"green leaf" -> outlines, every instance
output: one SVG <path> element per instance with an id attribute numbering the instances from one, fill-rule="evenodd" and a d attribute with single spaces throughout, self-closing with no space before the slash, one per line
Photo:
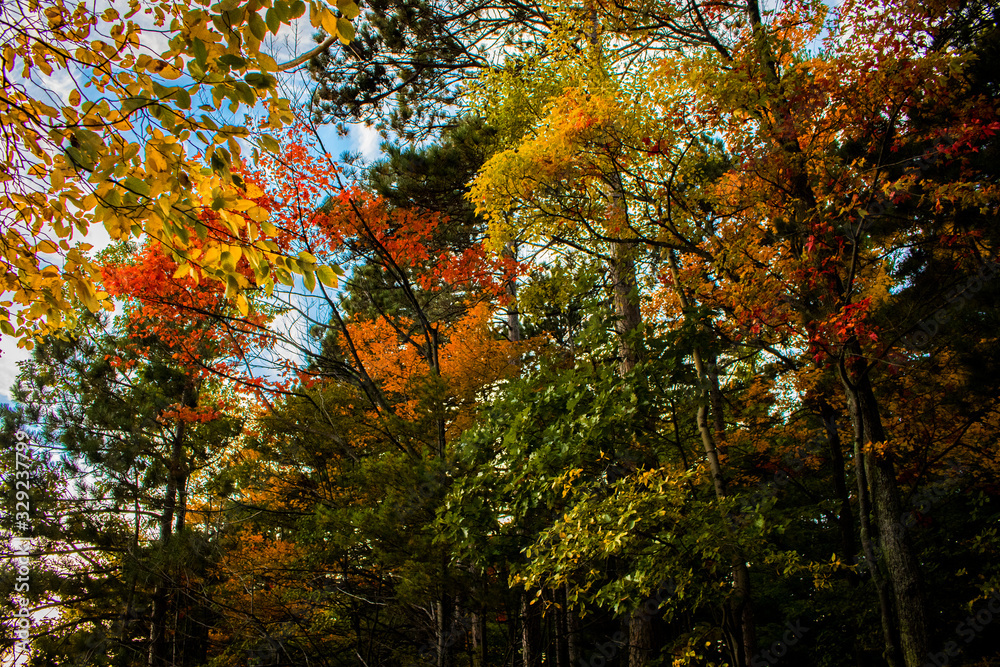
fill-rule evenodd
<path id="1" fill-rule="evenodd" d="M 277 15 L 279 22 L 284 23 L 291 19 L 289 5 L 282 0 L 275 0 L 272 5 L 272 9 Z"/>
<path id="2" fill-rule="evenodd" d="M 355 30 L 353 24 L 345 18 L 338 18 L 336 24 L 338 36 L 342 43 L 347 44 L 355 38 Z"/>
<path id="3" fill-rule="evenodd" d="M 146 182 L 134 176 L 131 175 L 126 178 L 124 183 L 126 188 L 142 196 L 148 197 L 150 192 L 150 187 Z"/>
<path id="4" fill-rule="evenodd" d="M 191 97 L 188 91 L 181 87 L 177 87 L 172 96 L 177 107 L 181 109 L 189 109 L 191 105 Z"/>
<path id="5" fill-rule="evenodd" d="M 127 113 L 142 107 L 150 102 L 150 98 L 140 97 L 130 97 L 123 100 L 122 104 L 123 110 Z"/>
<path id="6" fill-rule="evenodd" d="M 264 21 L 257 13 L 250 14 L 249 22 L 249 26 L 252 34 L 259 40 L 263 40 L 267 33 L 267 26 Z"/>
<path id="7" fill-rule="evenodd" d="M 357 4 L 352 0 L 338 0 L 337 5 L 338 10 L 348 19 L 353 20 L 360 14 L 360 10 Z"/>
<path id="8" fill-rule="evenodd" d="M 238 55 L 228 53 L 219 57 L 218 61 L 232 68 L 242 69 L 246 67 L 247 61 Z"/>
<path id="9" fill-rule="evenodd" d="M 281 20 L 277 11 L 275 8 L 271 8 L 266 12 L 265 19 L 265 23 L 272 34 L 277 34 L 277 33 L 281 26 Z"/>
<path id="10" fill-rule="evenodd" d="M 277 267 L 274 272 L 277 279 L 281 284 L 289 287 L 294 286 L 294 280 L 290 272 L 283 268 Z"/>
<path id="11" fill-rule="evenodd" d="M 268 134 L 262 134 L 260 138 L 260 143 L 263 148 L 268 151 L 275 154 L 280 153 L 281 148 L 279 142 Z"/>
<path id="12" fill-rule="evenodd" d="M 194 38 L 192 44 L 192 53 L 194 54 L 196 61 L 202 66 L 203 70 L 207 64 L 207 48 L 203 41 L 197 38 Z"/>
<path id="13" fill-rule="evenodd" d="M 266 89 L 271 88 L 274 84 L 274 79 L 267 75 L 256 72 L 251 72 L 246 74 L 244 78 L 247 84 L 257 89 Z"/>
<path id="14" fill-rule="evenodd" d="M 213 171 L 220 172 L 225 171 L 229 166 L 227 162 L 217 154 L 213 154 L 210 160 L 210 164 Z"/>
<path id="15" fill-rule="evenodd" d="M 234 90 L 236 90 L 240 98 L 245 103 L 252 106 L 256 101 L 256 95 L 251 87 L 242 81 L 237 81 L 233 83 Z"/>

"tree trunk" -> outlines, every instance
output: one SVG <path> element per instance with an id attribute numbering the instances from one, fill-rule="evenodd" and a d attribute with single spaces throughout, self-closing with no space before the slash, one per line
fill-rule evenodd
<path id="1" fill-rule="evenodd" d="M 176 508 L 178 489 L 181 473 L 185 432 L 185 423 L 181 421 L 172 440 L 170 457 L 168 465 L 168 476 L 162 513 L 160 517 L 160 533 L 159 537 L 161 548 L 165 548 L 170 542 Z M 154 590 L 151 608 L 149 649 L 147 662 L 150 667 L 157 667 L 168 664 L 165 635 L 167 608 L 167 592 L 169 585 L 169 572 L 162 570 L 155 574 L 159 580 Z M 163 567 L 168 567 L 164 562 Z"/>
<path id="2" fill-rule="evenodd" d="M 510 302 L 507 309 L 507 319 L 508 339 L 513 342 L 522 340 L 522 332 L 519 317 L 519 312 L 517 304 L 517 287 L 515 279 L 511 278 L 505 285 L 505 291 Z M 517 258 L 517 249 L 513 241 L 506 243 L 502 253 L 503 257 L 516 262 Z"/>
<path id="3" fill-rule="evenodd" d="M 906 667 L 922 667 L 927 654 L 926 631 L 926 618 L 919 565 L 907 532 L 898 522 L 901 512 L 901 505 L 894 466 L 891 452 L 881 452 L 871 443 L 884 443 L 886 438 L 877 403 L 868 373 L 868 368 L 857 341 L 851 341 L 846 347 L 846 352 L 855 360 L 850 371 L 842 366 L 841 379 L 844 384 L 858 441 L 863 449 L 861 453 L 870 493 L 871 507 L 894 601 L 899 631 L 899 647 Z"/>
<path id="4" fill-rule="evenodd" d="M 485 609 L 481 608 L 476 613 L 471 614 L 471 634 L 472 656 L 471 660 L 473 667 L 486 667 L 487 663 L 487 653 L 486 634 Z"/>
<path id="5" fill-rule="evenodd" d="M 724 434 L 724 419 L 721 411 L 722 403 L 716 368 L 708 369 L 703 361 L 700 349 L 696 347 L 691 351 L 699 383 L 702 389 L 701 400 L 696 416 L 697 424 L 710 470 L 717 500 L 722 501 L 727 495 L 725 479 L 722 472 L 718 449 L 718 442 Z M 737 667 L 750 667 L 757 650 L 757 642 L 749 573 L 744 557 L 740 552 L 733 555 L 732 566 L 734 585 L 734 596 L 729 599 L 727 617 L 737 624 L 735 641 L 737 645 L 731 647 Z M 675 256 L 671 250 L 669 257 L 669 267 L 673 283 L 683 309 L 689 309 L 689 301 L 680 283 Z M 714 405 L 713 424 L 709 424 L 709 405 Z M 723 516 L 724 520 L 728 526 L 728 517 Z"/>
<path id="6" fill-rule="evenodd" d="M 861 440 L 859 436 L 855 440 L 854 454 L 858 484 L 860 525 L 862 547 L 878 597 L 884 645 L 883 655 L 889 667 L 898 667 L 901 663 L 901 653 L 899 649 L 895 620 L 887 582 L 882 571 L 882 566 L 874 551 L 870 518 L 870 505 L 868 497 L 868 486 L 865 462 L 862 450 Z"/>
<path id="7" fill-rule="evenodd" d="M 578 664 L 579 658 L 579 617 L 576 612 L 569 608 L 568 602 L 569 586 L 568 581 L 564 587 L 564 598 L 567 601 L 566 618 L 567 647 L 569 664 L 574 667 Z"/>
<path id="8" fill-rule="evenodd" d="M 539 643 L 540 628 L 539 609 L 536 605 L 530 605 L 531 599 L 528 591 L 523 591 L 521 595 L 520 614 L 521 618 L 522 636 L 521 646 L 522 652 L 522 667 L 538 667 L 541 663 L 541 653 Z"/>
<path id="9" fill-rule="evenodd" d="M 629 624 L 629 667 L 644 667 L 652 656 L 652 615 L 646 612 L 645 607 L 641 604 L 638 609 L 633 612 Z"/>
<path id="10" fill-rule="evenodd" d="M 436 663 L 437 667 L 449 667 L 451 663 L 451 648 L 453 644 L 451 635 L 453 622 L 453 605 L 450 595 L 443 594 L 436 604 L 436 632 L 437 638 Z"/>
<path id="11" fill-rule="evenodd" d="M 837 519 L 838 528 L 840 533 L 843 557 L 846 562 L 850 562 L 857 552 L 854 528 L 854 520 L 846 478 L 846 467 L 842 449 L 842 445 L 833 408 L 826 400 L 821 400 L 819 404 L 820 411 L 827 437 L 827 443 L 831 458 L 833 481 L 836 495 L 840 500 L 840 509 Z M 858 583 L 858 579 L 855 573 L 849 572 L 848 579 L 850 585 L 855 587 Z"/>
<path id="12" fill-rule="evenodd" d="M 612 285 L 615 318 L 615 328 L 619 342 L 619 369 L 622 374 L 632 371 L 639 359 L 639 351 L 633 334 L 641 323 L 641 316 L 635 272 L 634 244 L 622 242 L 611 242 L 610 276 Z"/>

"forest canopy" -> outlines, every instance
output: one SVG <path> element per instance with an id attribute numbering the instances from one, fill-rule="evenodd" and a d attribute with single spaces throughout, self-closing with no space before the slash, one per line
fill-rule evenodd
<path id="1" fill-rule="evenodd" d="M 2 126 L 3 332 L 32 349 L 1 412 L 3 659 L 17 665 L 139 667 L 341 666 L 683 667 L 1000 665 L 1000 224 L 1000 10 L 986 0 L 695 1 L 525 4 L 506 0 L 164 3 L 104 9 L 8 0 L 2 6 Z M 380 130 L 385 141 L 377 161 L 329 154 L 329 127 L 360 122 Z M 267 40 L 310 20 L 316 43 L 279 65 Z M 99 250 L 77 243 L 95 225 L 107 229 L 112 244 Z M 309 92 L 296 103 L 286 95 L 294 72 L 308 73 Z M 77 87 L 46 89 L 56 73 Z"/>

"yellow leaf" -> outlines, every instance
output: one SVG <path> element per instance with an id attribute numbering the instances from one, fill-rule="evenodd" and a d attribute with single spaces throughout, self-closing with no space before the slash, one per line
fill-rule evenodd
<path id="1" fill-rule="evenodd" d="M 273 58 L 263 52 L 259 52 L 257 55 L 257 61 L 263 71 L 275 71 L 278 69 L 277 64 Z"/>
<path id="2" fill-rule="evenodd" d="M 242 316 L 246 316 L 249 311 L 249 305 L 246 297 L 242 293 L 238 294 L 236 299 L 237 307 L 241 315 Z"/>
<path id="3" fill-rule="evenodd" d="M 247 215 L 255 222 L 261 223 L 269 219 L 269 214 L 266 210 L 258 206 L 253 206 L 246 211 Z"/>
<path id="4" fill-rule="evenodd" d="M 330 35 L 334 35 L 338 34 L 337 27 L 337 20 L 333 13 L 328 10 L 324 9 L 319 12 L 318 17 L 321 27 Z"/>
<path id="5" fill-rule="evenodd" d="M 337 276 L 333 269 L 328 266 L 318 266 L 316 272 L 316 274 L 322 284 L 331 288 L 336 288 L 338 283 Z"/>
<path id="6" fill-rule="evenodd" d="M 157 73 L 165 79 L 174 80 L 179 78 L 182 76 L 183 72 L 173 65 L 168 64 Z"/>
<path id="7" fill-rule="evenodd" d="M 360 10 L 357 4 L 352 0 L 338 0 L 337 5 L 338 8 L 346 18 L 352 20 L 360 14 Z"/>

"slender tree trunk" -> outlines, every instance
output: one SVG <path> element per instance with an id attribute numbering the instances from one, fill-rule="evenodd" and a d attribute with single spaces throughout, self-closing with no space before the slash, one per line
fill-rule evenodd
<path id="1" fill-rule="evenodd" d="M 579 616 L 568 605 L 569 585 L 568 582 L 564 585 L 564 597 L 567 601 L 566 618 L 567 647 L 569 664 L 575 667 L 577 666 L 579 659 Z"/>
<path id="2" fill-rule="evenodd" d="M 513 342 L 522 340 L 522 332 L 519 317 L 519 312 L 517 304 L 517 287 L 515 278 L 511 278 L 505 285 L 505 291 L 509 300 L 509 304 L 507 310 L 507 319 L 508 339 Z M 517 248 L 513 241 L 506 243 L 502 253 L 504 257 L 515 262 L 517 261 Z"/>
<path id="3" fill-rule="evenodd" d="M 453 602 L 450 595 L 442 594 L 436 605 L 436 611 L 437 659 L 436 663 L 437 667 L 449 667 L 451 663 L 451 650 L 453 643 L 451 635 L 453 624 Z"/>
<path id="4" fill-rule="evenodd" d="M 555 592 L 555 596 L 559 606 L 557 611 L 554 616 L 554 637 L 556 645 L 556 663 L 557 667 L 570 667 L 569 650 L 569 637 L 567 619 L 569 611 L 567 601 L 565 587 L 560 587 Z"/>
<path id="5" fill-rule="evenodd" d="M 148 662 L 149 667 L 157 667 L 168 664 L 165 637 L 167 605 L 167 592 L 169 585 L 169 572 L 162 570 L 157 573 L 158 580 L 152 597 Z M 181 421 L 172 440 L 167 483 L 162 513 L 160 517 L 160 544 L 163 549 L 169 544 L 171 538 L 178 493 L 178 485 L 183 454 L 183 445 L 185 434 L 185 424 Z M 164 562 L 163 567 L 168 567 Z"/>
<path id="6" fill-rule="evenodd" d="M 721 396 L 715 364 L 711 369 L 706 367 L 699 347 L 692 349 L 692 355 L 698 379 L 702 389 L 702 399 L 696 414 L 697 424 L 709 466 L 717 499 L 721 502 L 727 495 L 726 485 L 719 458 L 718 443 L 725 431 Z M 731 647 L 738 667 L 750 667 L 757 650 L 756 626 L 753 612 L 751 582 L 744 556 L 738 552 L 733 556 L 732 565 L 734 584 L 734 596 L 730 598 L 728 617 L 738 625 L 738 645 Z M 689 301 L 680 283 L 675 256 L 672 251 L 669 255 L 669 266 L 672 280 L 682 306 L 685 310 L 689 308 Z M 713 423 L 709 423 L 709 405 L 715 405 Z M 728 522 L 728 517 L 723 516 L 724 521 Z"/>
<path id="7" fill-rule="evenodd" d="M 487 667 L 487 655 L 486 630 L 485 609 L 481 606 L 479 610 L 471 615 L 471 634 L 472 656 L 471 660 L 473 667 Z"/>
<path id="8" fill-rule="evenodd" d="M 523 591 L 521 595 L 520 611 L 522 632 L 521 648 L 522 652 L 522 667 L 537 667 L 541 665 L 540 636 L 539 606 L 530 604 L 531 598 L 528 591 Z"/>
<path id="9" fill-rule="evenodd" d="M 870 520 L 870 505 L 868 497 L 868 485 L 865 462 L 862 450 L 861 440 L 859 436 L 855 440 L 854 454 L 858 484 L 861 544 L 878 598 L 884 644 L 883 655 L 889 667 L 898 667 L 901 663 L 901 653 L 899 649 L 895 622 L 888 584 L 882 571 L 882 565 L 874 552 Z"/>
<path id="10" fill-rule="evenodd" d="M 629 623 L 629 667 L 644 667 L 652 656 L 652 616 L 645 611 L 641 604 L 638 609 L 633 613 Z"/>
<path id="11" fill-rule="evenodd" d="M 831 458 L 833 481 L 836 495 L 840 500 L 840 508 L 837 521 L 841 539 L 842 551 L 845 562 L 850 562 L 858 551 L 855 536 L 853 512 L 851 506 L 846 477 L 846 467 L 842 449 L 842 445 L 833 407 L 823 399 L 819 404 L 820 411 L 827 437 L 827 443 Z M 858 583 L 858 576 L 851 571 L 848 576 L 849 584 L 855 587 Z"/>
<path id="12" fill-rule="evenodd" d="M 183 531 L 185 526 L 187 502 L 187 486 L 188 478 L 186 473 L 182 473 L 177 480 L 177 492 L 178 498 L 175 511 L 175 525 L 174 534 L 179 533 Z"/>

